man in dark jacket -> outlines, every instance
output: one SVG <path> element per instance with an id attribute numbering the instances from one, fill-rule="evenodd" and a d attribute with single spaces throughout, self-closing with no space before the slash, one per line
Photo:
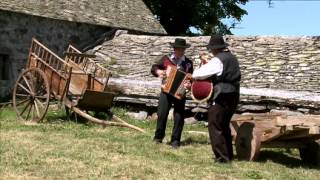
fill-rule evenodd
<path id="1" fill-rule="evenodd" d="M 185 99 L 185 95 L 182 99 L 178 99 L 171 95 L 161 91 L 159 100 L 158 109 L 158 116 L 156 129 L 155 134 L 153 141 L 157 143 L 162 143 L 162 141 L 165 136 L 165 132 L 167 120 L 170 108 L 174 105 L 174 126 L 172 132 L 171 141 L 170 143 L 173 148 L 178 148 L 180 145 L 181 136 L 184 124 L 184 116 L 185 104 L 186 100 Z M 172 54 L 166 55 L 161 58 L 160 61 L 152 65 L 151 72 L 155 77 L 159 77 L 160 79 L 164 79 L 166 69 L 170 66 L 174 66 L 181 71 L 188 73 L 193 73 L 193 65 L 192 61 L 187 58 L 184 54 L 186 48 L 190 47 L 190 45 L 186 43 L 186 39 L 176 38 L 174 43 L 170 43 L 174 50 Z M 184 88 L 190 89 L 191 85 L 190 81 L 186 81 L 184 84 Z"/>
<path id="2" fill-rule="evenodd" d="M 232 136 L 231 137 L 230 122 L 232 117 L 237 107 L 239 100 L 239 94 L 241 75 L 238 59 L 227 49 L 228 44 L 225 43 L 223 37 L 219 35 L 212 35 L 207 47 L 214 56 L 208 63 L 195 70 L 192 76 L 195 79 L 212 79 L 214 86 L 214 94 L 212 98 L 213 102 L 208 111 L 208 129 L 213 152 L 215 156 L 215 160 L 218 162 L 229 162 L 233 159 Z"/>

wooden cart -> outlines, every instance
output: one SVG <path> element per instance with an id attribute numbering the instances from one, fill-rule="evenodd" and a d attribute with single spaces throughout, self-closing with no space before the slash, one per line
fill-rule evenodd
<path id="1" fill-rule="evenodd" d="M 316 140 L 320 139 L 320 115 L 314 115 L 289 116 L 277 113 L 264 113 L 260 114 L 253 114 L 243 115 L 233 118 L 231 123 L 236 133 L 235 138 L 235 143 L 237 155 L 239 159 L 250 160 L 257 160 L 261 148 L 274 148 L 278 147 L 287 148 L 298 148 L 299 150 L 301 159 L 306 162 L 319 165 L 320 163 L 320 143 Z"/>
<path id="2" fill-rule="evenodd" d="M 110 125 L 123 126 L 135 129 L 144 133 L 144 130 L 129 124 L 114 115 L 110 111 L 115 93 L 105 91 L 111 73 L 105 68 L 101 66 L 92 59 L 93 55 L 87 55 L 82 53 L 71 45 L 67 48 L 65 59 L 59 57 L 54 53 L 34 38 L 33 37 L 29 53 L 28 61 L 25 69 L 22 71 L 15 84 L 13 92 L 13 106 L 19 118 L 28 121 L 40 122 L 45 116 L 48 109 L 50 100 L 55 99 L 64 103 L 67 109 L 74 111 L 77 114 L 95 123 L 103 125 Z M 87 113 L 87 111 L 105 112 L 111 115 L 112 119 L 116 121 L 107 121 L 96 118 Z"/>

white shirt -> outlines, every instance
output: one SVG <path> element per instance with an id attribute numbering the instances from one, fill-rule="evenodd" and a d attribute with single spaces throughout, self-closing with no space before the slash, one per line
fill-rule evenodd
<path id="1" fill-rule="evenodd" d="M 175 64 L 176 64 L 178 68 L 180 67 L 182 62 L 185 61 L 185 56 L 184 55 L 178 59 L 176 58 L 174 52 L 170 57 L 169 59 Z"/>
<path id="2" fill-rule="evenodd" d="M 194 70 L 192 77 L 193 79 L 197 79 L 201 80 L 206 79 L 214 75 L 220 76 L 222 74 L 223 70 L 223 64 L 219 58 L 215 57 L 214 57 L 207 63 L 203 65 L 199 68 Z"/>

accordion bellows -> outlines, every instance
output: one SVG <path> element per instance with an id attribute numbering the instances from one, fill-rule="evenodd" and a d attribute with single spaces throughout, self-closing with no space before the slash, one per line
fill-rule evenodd
<path id="1" fill-rule="evenodd" d="M 166 74 L 162 82 L 162 91 L 173 96 L 178 99 L 182 99 L 185 95 L 186 93 L 186 89 L 184 88 L 184 84 L 185 80 L 191 80 L 192 76 L 190 73 L 186 73 L 177 69 L 175 66 L 168 66 L 167 71 L 166 69 Z"/>

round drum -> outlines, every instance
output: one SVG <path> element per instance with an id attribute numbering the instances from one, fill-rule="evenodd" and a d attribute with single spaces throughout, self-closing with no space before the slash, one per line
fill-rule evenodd
<path id="1" fill-rule="evenodd" d="M 192 82 L 191 91 L 191 96 L 193 100 L 199 103 L 205 102 L 205 101 L 209 100 L 212 95 L 213 91 L 213 85 L 211 80 L 196 80 Z"/>

